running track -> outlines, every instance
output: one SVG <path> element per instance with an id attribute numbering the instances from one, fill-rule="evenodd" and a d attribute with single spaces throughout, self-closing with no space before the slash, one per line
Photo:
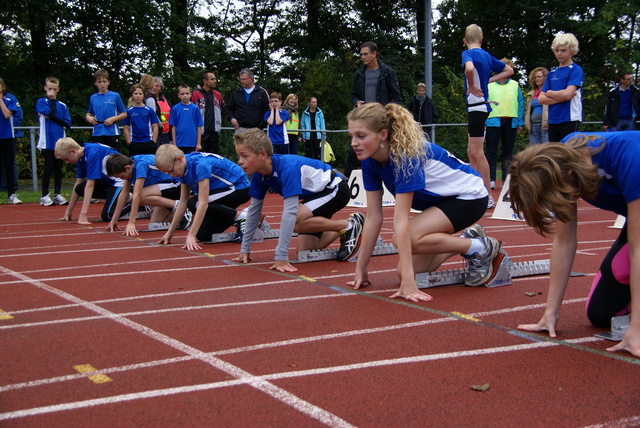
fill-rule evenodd
<path id="1" fill-rule="evenodd" d="M 351 279 L 355 264 L 330 261 L 301 264 L 293 275 L 269 271 L 276 239 L 253 245 L 251 265 L 236 265 L 230 261 L 240 249 L 237 243 L 210 244 L 195 253 L 181 249 L 185 232 L 178 232 L 170 247 L 155 244 L 163 232 L 145 232 L 135 239 L 103 231 L 107 224 L 96 222 L 90 227 L 58 221 L 65 209 L 27 204 L 19 206 L 0 205 L 0 337 L 2 356 L 0 368 L 0 426 L 95 427 L 134 426 L 493 426 L 640 426 L 640 360 L 625 353 L 605 352 L 612 342 L 597 339 L 584 314 L 584 304 L 594 272 L 619 231 L 610 228 L 616 216 L 580 204 L 579 248 L 573 270 L 588 274 L 570 279 L 557 339 L 515 331 L 517 324 L 537 322 L 545 308 L 547 275 L 515 279 L 512 285 L 488 289 L 451 286 L 428 290 L 435 300 L 418 304 L 387 298 L 399 285 L 395 274 L 396 255 L 374 257 L 369 267 L 372 286 L 355 292 L 344 284 Z M 548 259 L 551 240 L 539 237 L 522 223 L 489 219 L 488 214 L 481 222 L 490 236 L 498 238 L 514 262 Z M 266 205 L 267 220 L 277 229 L 282 200 L 269 195 Z M 382 238 L 391 240 L 391 208 L 387 208 Z M 461 258 L 452 259 L 443 268 L 461 268 Z M 99 217 L 99 205 L 91 205 L 90 218 Z M 471 386 L 487 384 L 489 389 L 477 392 Z M 529 298 L 525 292 L 543 293 Z"/>

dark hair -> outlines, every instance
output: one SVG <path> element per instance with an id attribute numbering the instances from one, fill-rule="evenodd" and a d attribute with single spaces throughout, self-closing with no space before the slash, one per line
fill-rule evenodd
<path id="1" fill-rule="evenodd" d="M 104 69 L 100 69 L 95 72 L 93 78 L 94 82 L 101 78 L 103 78 L 108 81 L 110 81 L 109 73 L 105 70 Z"/>
<path id="2" fill-rule="evenodd" d="M 121 154 L 111 154 L 107 159 L 105 165 L 107 175 L 112 177 L 118 174 L 124 173 L 127 165 L 133 165 L 134 162 L 133 159 Z"/>
<path id="3" fill-rule="evenodd" d="M 365 48 L 369 48 L 372 53 L 374 52 L 378 52 L 378 47 L 376 43 L 374 42 L 368 41 L 370 42 L 366 42 L 361 45 L 360 49 Z"/>
<path id="4" fill-rule="evenodd" d="M 632 75 L 632 76 L 634 75 L 630 72 L 626 71 L 623 71 L 618 74 L 618 75 L 620 79 L 625 79 L 623 78 L 627 75 Z"/>
<path id="5" fill-rule="evenodd" d="M 201 73 L 200 78 L 201 82 L 203 82 L 207 79 L 207 75 L 210 74 L 214 74 L 214 73 L 208 70 L 206 70 Z"/>
<path id="6" fill-rule="evenodd" d="M 179 85 L 178 88 L 178 93 L 180 89 L 186 89 L 191 90 L 190 86 L 186 84 L 182 83 L 184 84 Z"/>

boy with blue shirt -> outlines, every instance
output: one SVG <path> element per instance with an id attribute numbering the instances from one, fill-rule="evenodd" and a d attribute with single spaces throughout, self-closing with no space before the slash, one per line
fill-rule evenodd
<path id="1" fill-rule="evenodd" d="M 548 74 L 538 99 L 540 104 L 549 105 L 548 119 L 549 127 L 549 141 L 557 142 L 569 134 L 577 131 L 579 124 L 582 120 L 582 111 L 581 88 L 583 84 L 584 76 L 582 68 L 577 64 L 573 62 L 572 57 L 578 53 L 578 41 L 574 35 L 570 33 L 556 35 L 552 43 L 552 49 L 558 62 L 559 66 L 551 70 Z"/>
<path id="2" fill-rule="evenodd" d="M 210 241 L 213 234 L 220 233 L 235 224 L 241 236 L 245 214 L 236 208 L 249 200 L 249 182 L 247 176 L 238 165 L 220 155 L 201 152 L 194 152 L 185 155 L 177 146 L 168 144 L 160 147 L 156 153 L 155 162 L 157 168 L 172 177 L 180 177 L 180 199 L 170 226 L 168 230 L 158 243 L 169 244 L 174 232 L 179 225 L 181 218 L 188 208 L 193 215 L 192 223 L 183 248 L 190 250 L 197 250 L 201 249 L 197 241 L 205 242 Z M 192 190 L 195 196 L 188 198 Z"/>
<path id="3" fill-rule="evenodd" d="M 172 144 L 176 146 L 185 154 L 202 150 L 201 142 L 202 132 L 202 128 L 204 124 L 200 110 L 195 104 L 191 102 L 191 93 L 189 85 L 181 84 L 178 89 L 178 96 L 181 102 L 172 107 L 169 122 L 171 126 L 172 140 Z"/>
<path id="4" fill-rule="evenodd" d="M 135 84 L 130 89 L 133 105 L 126 110 L 127 116 L 122 122 L 124 130 L 125 141 L 128 147 L 131 156 L 146 154 L 155 154 L 157 146 L 156 142 L 158 138 L 158 128 L 159 120 L 154 110 L 144 104 L 145 93 L 141 85 Z"/>
<path id="5" fill-rule="evenodd" d="M 340 247 L 337 260 L 346 261 L 357 254 L 359 247 L 359 239 L 364 221 L 364 216 L 360 213 L 354 213 L 346 220 L 331 220 L 332 216 L 346 205 L 351 198 L 346 178 L 340 173 L 321 161 L 295 155 L 281 155 L 273 153 L 273 147 L 268 137 L 260 129 L 252 129 L 234 136 L 235 149 L 239 157 L 238 163 L 247 174 L 252 174 L 250 195 L 251 203 L 248 209 L 240 256 L 233 260 L 242 263 L 250 262 L 250 248 L 255 231 L 259 223 L 265 196 L 269 189 L 285 198 L 278 243 L 275 253 L 274 264 L 269 268 L 282 272 L 293 272 L 298 270 L 289 263 L 288 251 L 291 238 L 294 231 L 298 233 L 297 242 L 297 251 L 325 248 L 340 236 Z"/>
<path id="6" fill-rule="evenodd" d="M 58 140 L 66 137 L 65 128 L 70 128 L 71 120 L 67 106 L 56 99 L 59 88 L 59 80 L 54 77 L 47 77 L 44 88 L 47 96 L 37 100 L 35 109 L 37 113 L 40 127 L 37 147 L 42 153 L 44 160 L 44 169 L 42 177 L 42 196 L 39 204 L 43 206 L 60 205 L 67 205 L 67 200 L 61 194 L 62 170 L 63 162 L 55 157 L 55 145 Z M 54 176 L 54 198 L 50 198 L 49 185 L 52 172 Z"/>
<path id="7" fill-rule="evenodd" d="M 102 221 L 110 221 L 115 210 L 116 200 L 122 188 L 123 183 L 121 179 L 116 179 L 108 176 L 105 167 L 107 156 L 119 153 L 109 146 L 93 143 L 85 143 L 82 147 L 73 139 L 68 137 L 57 140 L 55 148 L 55 156 L 68 164 L 76 164 L 76 182 L 66 211 L 62 221 L 72 221 L 72 214 L 79 197 L 83 197 L 82 207 L 78 219 L 78 224 L 90 225 L 87 216 L 92 197 L 106 199 L 101 215 Z M 127 206 L 123 214 L 128 214 L 129 210 Z"/>
<path id="8" fill-rule="evenodd" d="M 19 111 L 19 104 L 16 98 L 11 96 L 2 79 L 0 78 L 0 116 L 0 150 L 3 160 L 3 168 L 5 176 L 8 196 L 8 204 L 21 204 L 22 202 L 14 192 L 17 187 L 14 172 L 14 165 L 16 157 L 15 137 L 14 122 L 13 124 L 14 115 Z"/>
<path id="9" fill-rule="evenodd" d="M 471 166 L 482 176 L 486 188 L 490 189 L 490 176 L 489 165 L 484 153 L 483 144 L 484 146 L 485 122 L 491 110 L 488 98 L 488 84 L 492 82 L 510 77 L 513 73 L 513 69 L 481 48 L 483 37 L 482 29 L 475 24 L 471 24 L 466 29 L 463 41 L 467 48 L 462 54 L 462 65 L 464 73 L 465 88 L 468 116 L 468 147 L 467 152 Z M 493 208 L 495 204 L 493 198 L 489 196 L 488 208 Z"/>
<path id="10" fill-rule="evenodd" d="M 267 134 L 273 145 L 274 153 L 281 154 L 290 154 L 289 149 L 289 140 L 287 135 L 285 122 L 289 119 L 289 112 L 280 109 L 282 100 L 281 94 L 277 92 L 273 92 L 270 96 L 270 110 L 264 114 L 264 120 L 267 124 Z"/>
<path id="11" fill-rule="evenodd" d="M 99 70 L 94 73 L 94 83 L 99 91 L 91 96 L 87 113 L 85 117 L 88 123 L 94 126 L 92 134 L 92 142 L 107 145 L 115 150 L 119 150 L 119 138 L 120 132 L 116 122 L 126 118 L 126 109 L 119 94 L 108 89 L 110 83 L 108 71 L 104 70 Z"/>
<path id="12" fill-rule="evenodd" d="M 179 180 L 159 171 L 155 165 L 155 156 L 146 154 L 137 155 L 130 158 L 121 154 L 112 154 L 106 160 L 106 170 L 108 175 L 123 180 L 123 187 L 117 202 L 113 217 L 107 231 L 118 231 L 117 220 L 128 201 L 130 190 L 133 186 L 133 194 L 130 210 L 137 213 L 140 206 L 150 206 L 155 207 L 150 219 L 150 223 L 166 223 L 171 221 L 180 197 L 180 185 Z M 137 216 L 130 216 L 124 234 L 128 236 L 134 236 L 139 234 L 135 225 Z M 188 210 L 178 228 L 184 230 L 190 225 L 191 215 Z"/>

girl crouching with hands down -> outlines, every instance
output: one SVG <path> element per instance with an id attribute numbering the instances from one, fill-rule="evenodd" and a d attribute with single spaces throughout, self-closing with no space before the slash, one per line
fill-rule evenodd
<path id="1" fill-rule="evenodd" d="M 479 173 L 444 149 L 425 140 L 425 136 L 409 111 L 396 104 L 367 103 L 353 110 L 347 116 L 351 145 L 362 164 L 363 181 L 367 199 L 367 213 L 354 280 L 347 284 L 357 288 L 370 284 L 366 270 L 383 222 L 382 200 L 383 194 L 383 183 L 396 198 L 393 223 L 394 230 L 393 241 L 399 252 L 398 274 L 401 282 L 400 289 L 390 297 L 401 297 L 415 302 L 432 300 L 431 296 L 419 290 L 415 281 L 415 274 L 436 270 L 445 260 L 459 253 L 469 262 L 465 283 L 470 286 L 482 285 L 491 279 L 501 244 L 493 238 L 486 237 L 481 227 L 473 224 L 486 212 L 488 192 Z M 410 218 L 411 208 L 423 211 Z M 452 235 L 468 227 L 460 238 Z"/>

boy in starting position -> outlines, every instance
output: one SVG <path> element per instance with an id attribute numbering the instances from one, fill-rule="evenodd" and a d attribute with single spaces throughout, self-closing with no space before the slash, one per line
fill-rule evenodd
<path id="1" fill-rule="evenodd" d="M 321 161 L 300 156 L 274 154 L 271 142 L 264 132 L 258 129 L 252 129 L 234 136 L 235 149 L 239 157 L 238 163 L 247 174 L 252 174 L 250 194 L 251 202 L 248 211 L 240 256 L 233 261 L 244 263 L 250 262 L 250 246 L 260 219 L 264 198 L 269 188 L 284 197 L 284 205 L 280 228 L 279 240 L 275 253 L 275 262 L 270 268 L 282 272 L 293 272 L 298 270 L 289 263 L 288 252 L 291 237 L 294 231 L 298 233 L 297 251 L 325 248 L 339 237 L 341 244 L 337 260 L 346 261 L 356 254 L 359 246 L 359 240 L 364 222 L 364 215 L 357 213 L 351 214 L 348 220 L 332 220 L 331 216 L 348 204 L 350 197 L 347 181 L 342 174 Z"/>

